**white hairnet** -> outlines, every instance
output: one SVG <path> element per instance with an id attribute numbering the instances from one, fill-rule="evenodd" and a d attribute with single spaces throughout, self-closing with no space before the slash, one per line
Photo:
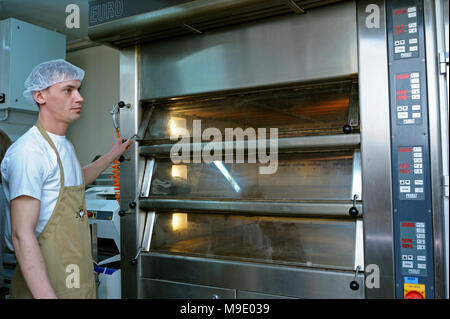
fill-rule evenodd
<path id="1" fill-rule="evenodd" d="M 36 103 L 33 97 L 33 91 L 37 91 L 45 89 L 55 84 L 66 81 L 73 80 L 83 80 L 85 72 L 81 69 L 62 59 L 57 59 L 41 63 L 36 66 L 25 81 L 24 86 L 25 86 L 25 90 L 23 94 L 26 99 L 32 103 Z"/>

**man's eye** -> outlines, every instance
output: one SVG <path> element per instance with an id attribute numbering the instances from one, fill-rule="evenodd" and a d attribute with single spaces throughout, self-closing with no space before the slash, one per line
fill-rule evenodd
<path id="1" fill-rule="evenodd" d="M 71 89 L 65 89 L 64 92 L 68 94 L 69 93 L 71 92 Z"/>

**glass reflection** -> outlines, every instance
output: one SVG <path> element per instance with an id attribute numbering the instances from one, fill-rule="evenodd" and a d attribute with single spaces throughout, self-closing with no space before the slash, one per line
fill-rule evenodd
<path id="1" fill-rule="evenodd" d="M 218 161 L 213 161 L 214 164 L 219 170 L 225 178 L 231 185 L 236 192 L 239 193 L 241 189 L 240 187 L 231 175 L 228 170 L 223 163 L 224 162 Z"/>
<path id="2" fill-rule="evenodd" d="M 156 106 L 143 142 L 148 144 L 171 143 L 170 136 L 186 134 L 193 137 L 193 120 L 201 120 L 203 128 L 215 127 L 225 136 L 225 128 L 267 128 L 274 127 L 278 128 L 279 137 L 332 134 L 343 134 L 342 128 L 348 121 L 348 109 L 351 91 L 351 81 L 308 86 L 291 89 L 284 89 L 217 97 L 200 97 L 154 102 Z"/>
<path id="3" fill-rule="evenodd" d="M 160 213 L 156 221 L 151 242 L 151 251 L 192 255 L 220 258 L 225 258 L 300 265 L 315 267 L 327 267 L 343 269 L 352 269 L 353 265 L 355 244 L 355 221 L 280 217 L 221 215 L 222 214 L 168 213 Z"/>
<path id="4" fill-rule="evenodd" d="M 156 161 L 150 192 L 150 196 L 161 197 L 207 198 L 252 199 L 308 200 L 347 200 L 351 198 L 351 194 L 353 167 L 353 152 L 322 152 L 285 155 L 279 157 L 277 171 L 273 174 L 259 174 L 259 163 L 226 163 L 219 161 L 209 164 L 208 163 L 173 165 L 170 159 L 161 159 Z"/>

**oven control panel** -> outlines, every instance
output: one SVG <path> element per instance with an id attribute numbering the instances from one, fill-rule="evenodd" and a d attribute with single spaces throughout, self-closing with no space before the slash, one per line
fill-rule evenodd
<path id="1" fill-rule="evenodd" d="M 415 57 L 419 57 L 419 50 L 418 52 L 419 42 L 417 29 L 418 27 L 417 12 L 417 6 L 413 4 L 413 5 L 406 7 L 400 7 L 392 11 L 393 18 L 394 30 L 393 34 L 394 48 L 394 59 L 398 59 Z"/>
<path id="2" fill-rule="evenodd" d="M 397 124 L 399 125 L 422 124 L 422 118 L 421 93 L 421 81 L 419 72 L 408 72 L 404 73 L 396 74 L 396 112 Z"/>
<path id="3" fill-rule="evenodd" d="M 399 173 L 398 177 L 399 195 L 400 200 L 425 200 L 424 187 L 423 160 L 422 146 L 413 146 L 411 147 L 400 147 L 398 150 L 398 167 Z"/>
<path id="4" fill-rule="evenodd" d="M 430 171 L 428 125 L 427 87 L 423 8 L 423 0 L 397 0 L 386 2 L 387 18 L 389 70 L 391 140 L 392 154 L 394 248 L 396 289 L 396 298 L 407 299 L 434 298 L 433 250 Z"/>

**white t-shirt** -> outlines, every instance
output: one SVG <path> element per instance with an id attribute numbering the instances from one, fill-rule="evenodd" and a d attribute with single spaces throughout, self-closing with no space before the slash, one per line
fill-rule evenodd
<path id="1" fill-rule="evenodd" d="M 40 200 L 40 214 L 38 223 L 36 229 L 36 238 L 42 232 L 51 216 L 56 204 L 60 189 L 60 172 L 55 151 L 51 148 L 50 144 L 46 141 L 35 125 L 10 146 L 1 164 L 2 183 L 6 198 L 9 204 L 14 199 L 19 196 L 26 195 Z M 57 149 L 64 169 L 64 184 L 68 187 L 82 184 L 82 172 L 72 144 L 66 137 L 57 135 L 47 132 Z M 7 204 L 5 223 L 5 241 L 8 248 L 13 250 L 11 238 L 11 229 L 10 208 Z"/>

